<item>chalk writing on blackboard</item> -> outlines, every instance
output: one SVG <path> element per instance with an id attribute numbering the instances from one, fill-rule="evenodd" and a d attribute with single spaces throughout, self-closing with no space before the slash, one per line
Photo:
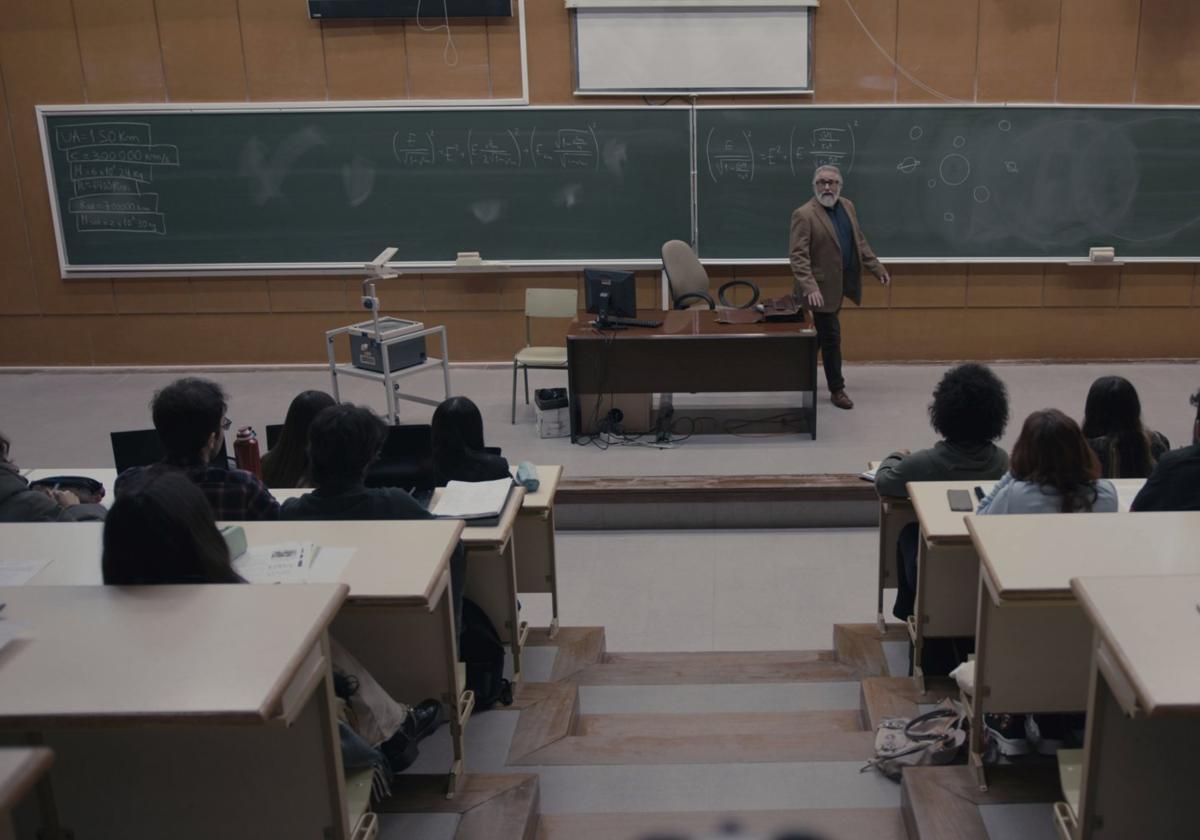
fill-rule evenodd
<path id="1" fill-rule="evenodd" d="M 143 191 L 143 187 L 153 183 L 155 167 L 177 167 L 180 163 L 178 149 L 175 145 L 154 143 L 149 124 L 128 122 L 104 122 L 61 125 L 54 128 L 55 149 L 64 155 L 73 192 L 65 210 L 75 219 L 76 230 L 80 232 L 111 232 L 166 235 L 166 217 L 159 207 L 158 193 Z"/>
<path id="2" fill-rule="evenodd" d="M 392 143 L 394 157 L 403 168 L 418 169 L 431 167 L 482 170 L 503 170 L 545 168 L 597 170 L 603 157 L 593 125 L 582 127 L 511 129 L 502 130 L 470 128 L 463 131 L 404 130 L 394 132 Z M 607 150 L 605 161 L 610 170 L 624 162 L 627 151 L 622 147 Z"/>

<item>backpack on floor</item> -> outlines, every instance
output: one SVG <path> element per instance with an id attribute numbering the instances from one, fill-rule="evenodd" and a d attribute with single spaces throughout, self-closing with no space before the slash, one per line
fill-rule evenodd
<path id="1" fill-rule="evenodd" d="M 463 598 L 462 609 L 463 627 L 459 637 L 459 657 L 466 665 L 466 688 L 475 694 L 475 710 L 484 710 L 498 703 L 509 706 L 514 700 L 510 681 L 504 678 L 505 648 L 494 626 L 482 608 L 469 599 Z"/>
<path id="2" fill-rule="evenodd" d="M 861 771 L 874 768 L 889 778 L 898 781 L 904 767 L 950 764 L 957 758 L 966 740 L 967 717 L 962 705 L 953 699 L 946 698 L 933 710 L 911 719 L 901 718 L 884 719 L 877 729 L 875 741 L 876 756 Z"/>

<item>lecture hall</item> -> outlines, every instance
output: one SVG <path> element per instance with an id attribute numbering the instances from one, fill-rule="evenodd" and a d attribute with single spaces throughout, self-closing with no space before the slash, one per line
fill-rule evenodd
<path id="1" fill-rule="evenodd" d="M 1200 708 L 1200 344 L 1200 5 L 1192 0 L 5 0 L 0 8 L 0 837 L 24 840 L 786 840 L 1115 840 L 1192 837 Z"/>

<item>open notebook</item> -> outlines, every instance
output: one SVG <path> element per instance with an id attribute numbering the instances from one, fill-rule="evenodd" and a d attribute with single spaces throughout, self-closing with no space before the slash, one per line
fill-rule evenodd
<path id="1" fill-rule="evenodd" d="M 437 517 L 470 520 L 493 519 L 498 518 L 514 485 L 511 478 L 503 478 L 490 481 L 478 482 L 468 482 L 450 481 L 440 493 L 431 510 Z"/>

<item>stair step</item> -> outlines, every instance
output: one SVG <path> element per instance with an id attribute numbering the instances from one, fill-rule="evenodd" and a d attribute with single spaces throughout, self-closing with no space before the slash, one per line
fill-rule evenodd
<path id="1" fill-rule="evenodd" d="M 835 761 L 865 761 L 873 755 L 874 735 L 863 731 L 839 731 L 805 732 L 767 730 L 753 733 L 731 733 L 712 731 L 702 734 L 680 734 L 570 735 L 553 742 L 524 756 L 516 763 L 522 765 L 626 765 L 796 763 Z"/>
<path id="2" fill-rule="evenodd" d="M 532 646 L 550 646 L 557 647 L 557 653 L 549 681 L 561 681 L 569 678 L 582 669 L 601 661 L 605 653 L 605 632 L 603 627 L 561 627 L 552 640 L 547 628 L 535 628 L 531 630 L 527 645 Z"/>
<path id="3" fill-rule="evenodd" d="M 534 840 L 538 832 L 539 778 L 530 774 L 468 774 L 453 799 L 445 799 L 445 775 L 406 775 L 396 777 L 391 797 L 376 803 L 374 810 L 381 814 L 461 814 L 454 840 Z"/>
<path id="4" fill-rule="evenodd" d="M 902 813 L 912 840 L 988 840 L 990 835 L 980 811 L 980 805 L 1007 805 L 1033 803 L 1050 803 L 1062 797 L 1056 766 L 1049 762 L 1019 766 L 994 766 L 988 768 L 988 792 L 980 791 L 970 768 L 964 765 L 907 768 L 902 777 Z"/>
<path id="5" fill-rule="evenodd" d="M 743 835 L 774 837 L 791 832 L 832 840 L 907 840 L 903 820 L 896 808 L 846 808 L 842 809 L 821 809 L 729 812 L 614 813 L 549 814 L 541 817 L 539 840 L 629 840 L 654 836 L 671 837 L 683 836 L 700 837 L 715 835 L 727 824 L 737 823 Z"/>
<path id="6" fill-rule="evenodd" d="M 888 718 L 913 718 L 920 712 L 919 705 L 935 704 L 947 697 L 957 698 L 959 693 L 954 681 L 948 678 L 931 677 L 926 679 L 926 690 L 924 694 L 919 691 L 917 679 L 910 677 L 885 677 L 879 676 L 862 679 L 862 702 L 863 726 L 873 732 L 882 720 Z"/>
<path id="7" fill-rule="evenodd" d="M 581 669 L 572 679 L 580 685 L 688 685 L 858 680 L 859 672 L 852 666 L 836 661 L 833 651 L 766 651 L 760 652 L 617 653 L 607 654 L 600 663 Z"/>
<path id="8" fill-rule="evenodd" d="M 889 672 L 887 657 L 884 647 L 884 642 L 895 642 L 908 643 L 907 631 L 901 624 L 890 623 L 882 633 L 875 624 L 835 624 L 833 634 L 835 652 L 838 660 L 856 668 L 865 676 L 887 676 Z"/>
<path id="9" fill-rule="evenodd" d="M 723 736 L 755 736 L 774 733 L 809 734 L 823 732 L 862 732 L 858 711 L 847 709 L 794 713 L 661 714 L 605 714 L 580 716 L 574 735 L 613 738 L 618 737 L 703 737 L 717 734 Z"/>

